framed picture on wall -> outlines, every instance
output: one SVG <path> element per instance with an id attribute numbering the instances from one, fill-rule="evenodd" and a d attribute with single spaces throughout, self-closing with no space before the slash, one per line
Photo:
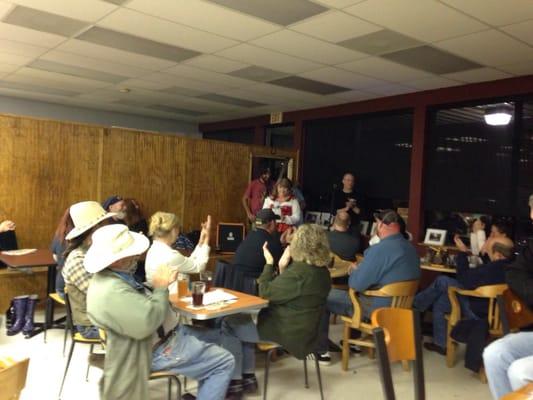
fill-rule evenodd
<path id="1" fill-rule="evenodd" d="M 321 212 L 313 211 L 307 211 L 305 217 L 305 223 L 318 224 L 320 224 L 321 216 Z"/>
<path id="2" fill-rule="evenodd" d="M 446 230 L 436 229 L 427 229 L 424 241 L 424 244 L 439 246 L 443 246 L 445 242 L 446 238 L 446 234 L 447 232 Z"/>

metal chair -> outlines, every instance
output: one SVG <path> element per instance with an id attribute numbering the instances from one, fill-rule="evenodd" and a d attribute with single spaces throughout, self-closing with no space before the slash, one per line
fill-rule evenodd
<path id="1" fill-rule="evenodd" d="M 419 314 L 412 310 L 396 308 L 380 308 L 373 312 L 372 317 L 373 333 L 380 372 L 380 376 L 385 399 L 388 400 L 395 400 L 395 395 L 390 366 L 390 362 L 403 361 L 407 360 L 414 361 L 413 375 L 415 390 L 415 400 L 425 400 L 425 384 L 423 364 L 422 339 Z"/>
<path id="2" fill-rule="evenodd" d="M 259 350 L 266 352 L 265 369 L 264 379 L 263 400 L 267 400 L 267 392 L 270 363 L 271 358 L 274 352 L 283 347 L 276 343 L 258 343 L 257 346 Z M 320 392 L 321 400 L 324 400 L 322 381 L 318 359 L 315 354 L 315 366 L 317 374 L 319 388 Z M 305 388 L 309 388 L 308 374 L 307 367 L 307 359 L 305 358 L 303 359 L 304 371 L 304 380 Z"/>
<path id="3" fill-rule="evenodd" d="M 65 306 L 65 301 L 60 295 L 56 292 L 48 295 L 47 302 L 47 309 L 51 307 L 52 301 L 59 304 Z M 64 329 L 63 350 L 63 357 L 65 354 L 66 345 L 69 328 L 68 324 L 66 322 L 66 316 L 65 319 Z M 47 320 L 45 324 L 44 335 L 44 343 L 48 342 L 47 341 L 47 332 L 52 322 Z M 46 314 L 48 318 L 48 313 L 46 313 Z M 57 320 L 60 321 L 62 320 Z"/>

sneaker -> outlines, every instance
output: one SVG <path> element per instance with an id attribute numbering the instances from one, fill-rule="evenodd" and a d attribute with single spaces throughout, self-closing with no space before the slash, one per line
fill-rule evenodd
<path id="1" fill-rule="evenodd" d="M 231 380 L 227 390 L 225 399 L 228 400 L 238 400 L 242 399 L 243 395 L 243 389 L 244 389 L 242 380 Z"/>
<path id="2" fill-rule="evenodd" d="M 243 374 L 242 384 L 243 386 L 243 390 L 245 394 L 253 394 L 258 392 L 258 382 L 256 377 L 255 374 Z"/>
<path id="3" fill-rule="evenodd" d="M 349 344 L 350 351 L 351 353 L 355 353 L 357 354 L 362 353 L 362 352 L 361 348 L 357 345 L 353 344 Z M 341 349 L 343 345 L 343 340 L 341 340 L 340 343 Z"/>
<path id="4" fill-rule="evenodd" d="M 320 365 L 327 366 L 331 365 L 331 357 L 329 353 L 330 352 L 328 352 L 320 354 L 316 353 L 310 353 L 307 357 L 308 360 L 313 360 L 317 359 Z"/>
<path id="5" fill-rule="evenodd" d="M 182 395 L 181 399 L 184 400 L 196 400 L 196 396 L 192 395 L 194 394 L 188 393 L 186 393 Z"/>
<path id="6" fill-rule="evenodd" d="M 446 354 L 446 349 L 432 342 L 427 342 L 423 344 L 423 346 L 426 350 L 438 353 L 439 354 L 445 356 Z"/>

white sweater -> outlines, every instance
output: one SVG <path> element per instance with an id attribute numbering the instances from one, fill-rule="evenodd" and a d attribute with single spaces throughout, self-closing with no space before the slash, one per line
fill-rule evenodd
<path id="1" fill-rule="evenodd" d="M 156 239 L 151 246 L 147 253 L 145 263 L 146 278 L 148 283 L 152 285 L 152 278 L 159 266 L 164 265 L 168 265 L 171 269 L 176 270 L 180 273 L 197 273 L 202 272 L 205 268 L 209 258 L 210 247 L 207 245 L 197 245 L 189 257 L 186 257 L 166 244 Z"/>
<path id="2" fill-rule="evenodd" d="M 288 225 L 296 225 L 300 224 L 301 220 L 301 210 L 298 201 L 295 197 L 291 197 L 289 200 L 281 202 L 277 200 L 273 200 L 271 197 L 267 197 L 264 202 L 263 209 L 270 208 L 277 215 L 282 218 L 278 222 L 284 223 Z M 286 207 L 289 211 L 289 215 L 282 215 L 282 208 Z"/>

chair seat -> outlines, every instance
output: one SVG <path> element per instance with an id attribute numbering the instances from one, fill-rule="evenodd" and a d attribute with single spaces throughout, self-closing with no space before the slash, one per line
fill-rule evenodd
<path id="1" fill-rule="evenodd" d="M 173 377 L 177 375 L 175 372 L 169 371 L 153 371 L 155 372 L 151 372 L 149 379 L 168 377 Z"/>
<path id="2" fill-rule="evenodd" d="M 51 299 L 57 303 L 64 305 L 65 305 L 65 301 L 64 300 L 59 294 L 60 293 L 54 292 L 56 293 L 50 293 L 49 296 Z"/>
<path id="3" fill-rule="evenodd" d="M 79 332 L 76 332 L 73 337 L 73 340 L 77 342 L 83 343 L 96 344 L 100 344 L 101 342 L 102 341 L 98 338 L 92 339 L 83 337 Z"/>
<path id="4" fill-rule="evenodd" d="M 281 345 L 275 343 L 269 342 L 260 342 L 258 343 L 257 344 L 257 348 L 261 351 L 266 352 L 272 350 L 272 349 L 281 348 Z"/>

